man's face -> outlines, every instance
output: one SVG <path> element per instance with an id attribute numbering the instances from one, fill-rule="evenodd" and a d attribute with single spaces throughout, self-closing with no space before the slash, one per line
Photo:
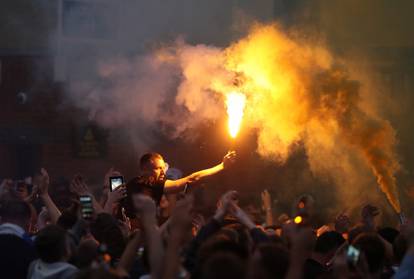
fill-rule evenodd
<path id="1" fill-rule="evenodd" d="M 166 165 L 163 159 L 154 159 L 146 166 L 145 171 L 145 175 L 147 175 L 154 178 L 156 181 L 160 181 L 165 179 L 165 175 Z"/>

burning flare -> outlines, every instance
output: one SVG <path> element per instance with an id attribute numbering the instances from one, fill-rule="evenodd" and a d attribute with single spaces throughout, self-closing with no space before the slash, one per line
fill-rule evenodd
<path id="1" fill-rule="evenodd" d="M 242 121 L 246 99 L 245 95 L 241 93 L 237 92 L 232 92 L 227 94 L 226 99 L 227 97 L 226 102 L 228 117 L 228 124 L 229 132 L 231 137 L 234 138 L 237 136 Z"/>

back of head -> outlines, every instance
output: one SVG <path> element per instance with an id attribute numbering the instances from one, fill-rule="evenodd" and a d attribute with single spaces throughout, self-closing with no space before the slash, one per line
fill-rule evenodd
<path id="1" fill-rule="evenodd" d="M 218 252 L 213 255 L 205 262 L 201 271 L 201 279 L 241 279 L 245 278 L 245 268 L 244 261 L 233 253 L 225 252 Z"/>
<path id="2" fill-rule="evenodd" d="M 203 275 L 203 271 L 207 263 L 211 258 L 217 254 L 222 253 L 230 254 L 243 261 L 247 260 L 249 253 L 247 249 L 242 245 L 230 240 L 221 238 L 211 237 L 202 244 L 198 252 L 195 264 L 195 268 L 192 274 L 192 278 L 199 278 Z M 207 278 L 206 276 L 202 278 Z"/>
<path id="3" fill-rule="evenodd" d="M 285 278 L 289 265 L 289 252 L 287 248 L 280 244 L 269 243 L 265 243 L 258 246 L 253 256 L 252 261 L 251 278 L 260 279 L 280 279 Z"/>
<path id="4" fill-rule="evenodd" d="M 0 202 L 0 214 L 2 223 L 12 223 L 20 226 L 26 229 L 30 222 L 31 216 L 31 210 L 29 205 L 25 202 L 21 200 L 17 199 L 7 199 Z"/>
<path id="5" fill-rule="evenodd" d="M 335 231 L 330 231 L 322 234 L 317 238 L 314 249 L 315 252 L 322 254 L 334 253 L 345 241 L 341 234 Z"/>
<path id="6" fill-rule="evenodd" d="M 141 171 L 146 169 L 146 168 L 153 160 L 158 159 L 163 159 L 163 158 L 159 153 L 151 152 L 143 155 L 140 159 L 140 169 Z"/>
<path id="7" fill-rule="evenodd" d="M 227 230 L 231 231 L 235 233 L 235 237 L 234 241 L 247 249 L 249 249 L 252 241 L 251 240 L 249 230 L 243 225 L 239 223 L 234 223 L 226 225 L 218 232 L 224 232 Z"/>
<path id="8" fill-rule="evenodd" d="M 58 225 L 64 229 L 67 230 L 71 229 L 74 226 L 78 219 L 77 213 L 79 209 L 79 205 L 74 203 L 70 205 L 71 206 L 63 210 L 57 222 L 57 226 Z"/>
<path id="9" fill-rule="evenodd" d="M 352 244 L 354 246 L 362 252 L 365 256 L 366 260 L 368 264 L 369 270 L 371 273 L 375 273 L 381 271 L 383 267 L 385 259 L 385 249 L 384 245 L 380 239 L 376 234 L 370 233 L 362 233 L 356 237 Z"/>
<path id="10" fill-rule="evenodd" d="M 247 259 L 249 255 L 249 252 L 246 246 L 236 242 L 236 241 L 220 238 L 212 237 L 204 242 L 201 246 L 198 255 L 198 259 L 200 262 L 204 262 L 212 255 L 219 252 L 227 252 L 232 253 L 243 259 Z"/>
<path id="11" fill-rule="evenodd" d="M 95 239 L 101 243 L 107 245 L 108 251 L 112 258 L 117 259 L 121 256 L 126 245 L 126 243 L 122 232 L 118 225 L 118 223 L 115 218 L 113 218 L 110 214 L 104 213 L 100 213 L 97 217 L 95 221 L 91 225 L 91 232 Z"/>
<path id="12" fill-rule="evenodd" d="M 81 269 L 85 268 L 90 267 L 92 263 L 98 256 L 98 243 L 94 240 L 86 240 L 81 242 L 77 250 L 77 251 L 75 259 L 76 266 Z"/>
<path id="13" fill-rule="evenodd" d="M 39 231 L 39 232 L 34 242 L 36 250 L 41 260 L 47 263 L 52 263 L 56 262 L 63 261 L 69 256 L 69 244 L 67 236 L 67 232 L 62 228 L 56 225 L 50 225 Z"/>

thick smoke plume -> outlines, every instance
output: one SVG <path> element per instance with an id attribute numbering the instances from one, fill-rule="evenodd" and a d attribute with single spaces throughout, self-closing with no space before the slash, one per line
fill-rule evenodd
<path id="1" fill-rule="evenodd" d="M 286 34 L 276 25 L 256 25 L 247 36 L 225 48 L 202 45 L 191 46 L 179 41 L 168 47 L 162 47 L 145 56 L 127 60 L 120 58 L 100 65 L 100 78 L 104 81 L 94 85 L 76 85 L 76 90 L 82 97 L 82 106 L 88 109 L 99 123 L 110 127 L 126 123 L 138 125 L 144 135 L 146 127 L 155 127 L 172 137 L 180 137 L 190 135 L 203 123 L 225 118 L 225 95 L 233 90 L 244 93 L 247 99 L 242 128 L 257 132 L 257 152 L 262 156 L 280 163 L 285 162 L 298 143 L 303 143 L 312 172 L 317 175 L 328 175 L 340 186 L 347 198 L 358 198 L 346 193 L 348 189 L 360 189 L 371 182 L 371 178 L 375 177 L 381 189 L 396 212 L 401 212 L 395 179 L 395 174 L 399 166 L 394 150 L 396 141 L 394 131 L 388 122 L 361 104 L 361 84 L 350 79 L 346 68 L 337 61 L 321 43 Z"/>

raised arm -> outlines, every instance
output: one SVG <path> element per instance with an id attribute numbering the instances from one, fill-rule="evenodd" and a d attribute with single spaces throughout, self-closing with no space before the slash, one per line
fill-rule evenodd
<path id="1" fill-rule="evenodd" d="M 47 172 L 43 167 L 41 170 L 41 174 L 35 178 L 35 183 L 38 188 L 39 192 L 39 196 L 43 202 L 47 210 L 52 223 L 56 224 L 61 214 L 61 213 L 51 198 L 48 191 L 50 180 L 49 176 Z"/>
<path id="2" fill-rule="evenodd" d="M 265 213 L 266 218 L 265 219 L 266 226 L 272 226 L 273 224 L 273 220 L 272 205 L 270 193 L 269 194 L 268 190 L 264 190 L 261 194 L 262 202 L 262 206 Z"/>
<path id="3" fill-rule="evenodd" d="M 122 199 L 126 197 L 126 189 L 124 183 L 123 185 L 119 187 L 113 191 L 108 192 L 108 197 L 105 203 L 105 205 L 103 209 L 106 213 L 111 214 L 111 215 L 114 214 L 114 208 L 118 207 Z"/>
<path id="4" fill-rule="evenodd" d="M 171 232 L 169 236 L 168 243 L 165 253 L 163 274 L 162 279 L 172 279 L 177 278 L 181 265 L 180 261 L 181 259 L 180 251 L 186 238 L 191 232 L 191 212 L 193 200 L 191 195 L 177 202 L 177 206 L 175 208 L 170 222 Z"/>
<path id="5" fill-rule="evenodd" d="M 235 151 L 229 151 L 224 157 L 222 162 L 214 167 L 195 172 L 183 178 L 176 180 L 167 180 L 165 183 L 165 193 L 173 193 L 181 191 L 187 183 L 191 183 L 199 180 L 216 174 L 220 172 L 225 169 L 228 165 L 232 164 L 235 160 L 236 155 Z"/>
<path id="6" fill-rule="evenodd" d="M 149 259 L 151 274 L 151 278 L 154 279 L 160 278 L 163 270 L 162 261 L 164 254 L 163 244 L 159 228 L 158 228 L 156 220 L 156 206 L 153 200 L 149 197 L 139 194 L 133 195 L 133 201 L 134 207 L 137 212 L 137 216 L 141 221 L 143 229 L 145 236 L 145 241 L 148 247 L 149 253 Z"/>
<path id="7" fill-rule="evenodd" d="M 91 196 L 92 200 L 92 205 L 96 214 L 102 213 L 103 209 L 100 204 L 96 199 L 92 192 L 89 188 L 88 186 L 80 175 L 75 175 L 71 183 L 70 188 L 72 192 L 77 194 L 79 196 L 86 195 Z"/>

